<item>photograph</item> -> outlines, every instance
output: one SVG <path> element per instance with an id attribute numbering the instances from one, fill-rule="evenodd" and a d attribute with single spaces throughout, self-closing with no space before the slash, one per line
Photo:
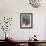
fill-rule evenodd
<path id="1" fill-rule="evenodd" d="M 32 26 L 33 18 L 33 14 L 31 13 L 20 13 L 20 28 L 32 28 L 33 24 Z"/>

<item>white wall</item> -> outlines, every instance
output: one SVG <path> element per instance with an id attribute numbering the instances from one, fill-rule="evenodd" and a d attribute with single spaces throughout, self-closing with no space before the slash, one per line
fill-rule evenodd
<path id="1" fill-rule="evenodd" d="M 46 35 L 45 31 L 46 33 L 45 29 L 46 30 L 45 26 L 46 28 L 45 24 L 45 20 L 44 22 L 45 18 L 45 16 L 46 12 L 45 14 L 46 10 L 45 6 L 38 8 L 34 8 L 30 5 L 28 0 L 0 0 L 0 16 L 2 17 L 6 16 L 7 17 L 12 17 L 13 19 L 12 25 L 10 31 L 7 32 L 11 34 L 9 35 L 13 35 L 11 36 L 17 39 L 15 40 L 26 40 L 30 38 L 28 37 L 32 37 L 35 33 L 37 35 L 37 39 L 42 40 L 46 40 L 45 36 L 46 38 L 45 33 Z M 33 13 L 33 28 L 31 29 L 20 29 L 20 13 Z M 0 36 L 0 39 L 2 39 L 2 36 Z M 2 32 L 3 31 L 0 32 L 1 34 Z"/>

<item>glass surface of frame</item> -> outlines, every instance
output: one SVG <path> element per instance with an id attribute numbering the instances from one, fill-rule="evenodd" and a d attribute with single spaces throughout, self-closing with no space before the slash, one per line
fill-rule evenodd
<path id="1" fill-rule="evenodd" d="M 27 28 L 31 29 L 33 26 L 33 14 L 31 13 L 20 13 L 20 28 L 26 28 L 29 29 Z"/>

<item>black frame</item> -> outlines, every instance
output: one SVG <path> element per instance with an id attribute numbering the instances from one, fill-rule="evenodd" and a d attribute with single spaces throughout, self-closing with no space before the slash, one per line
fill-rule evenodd
<path id="1" fill-rule="evenodd" d="M 32 29 L 33 25 L 33 14 L 31 13 L 20 13 L 20 28 L 23 29 Z M 32 16 L 31 17 L 31 26 L 29 27 L 22 27 L 21 22 L 21 17 L 25 15 L 23 14 L 28 15 Z"/>

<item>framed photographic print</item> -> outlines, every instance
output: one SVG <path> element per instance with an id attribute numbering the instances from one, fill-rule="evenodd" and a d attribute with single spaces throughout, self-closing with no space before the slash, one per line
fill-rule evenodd
<path id="1" fill-rule="evenodd" d="M 31 13 L 20 13 L 20 28 L 24 28 L 27 29 L 25 28 L 29 29 L 27 28 L 31 29 L 33 26 L 33 14 Z"/>

